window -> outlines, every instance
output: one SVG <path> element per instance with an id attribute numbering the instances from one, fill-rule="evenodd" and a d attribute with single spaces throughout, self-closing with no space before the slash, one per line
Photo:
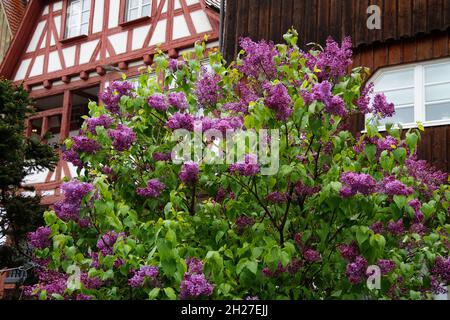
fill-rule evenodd
<path id="1" fill-rule="evenodd" d="M 149 16 L 151 12 L 151 0 L 127 0 L 126 9 L 126 21 L 130 21 L 141 18 L 142 17 Z"/>
<path id="2" fill-rule="evenodd" d="M 82 35 L 87 35 L 89 30 L 90 10 L 91 4 L 91 0 L 69 0 L 67 10 L 67 18 L 65 34 L 65 38 L 71 38 Z"/>
<path id="3" fill-rule="evenodd" d="M 381 70 L 375 76 L 373 80 L 376 93 L 384 92 L 388 101 L 395 103 L 396 114 L 390 118 L 385 119 L 381 122 L 382 126 L 388 122 L 393 123 L 401 123 L 403 127 L 412 127 L 419 121 L 428 126 L 437 125 L 450 124 L 450 59 L 438 60 L 430 62 Z"/>

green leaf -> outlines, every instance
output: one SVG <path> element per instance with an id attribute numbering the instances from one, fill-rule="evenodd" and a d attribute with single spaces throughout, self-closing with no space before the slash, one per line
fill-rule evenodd
<path id="1" fill-rule="evenodd" d="M 400 195 L 395 195 L 394 194 L 393 199 L 398 208 L 401 209 L 405 208 L 407 201 L 407 200 L 406 196 Z"/>
<path id="2" fill-rule="evenodd" d="M 356 234 L 356 238 L 359 245 L 362 245 L 369 237 L 369 228 L 365 226 L 361 226 L 357 229 Z"/>
<path id="3" fill-rule="evenodd" d="M 154 288 L 149 292 L 148 297 L 149 300 L 153 300 L 157 298 L 160 292 L 160 288 L 156 288 L 158 287 Z"/>
<path id="4" fill-rule="evenodd" d="M 370 162 L 374 162 L 377 149 L 376 145 L 370 144 L 366 144 L 365 147 L 365 153 L 367 157 Z"/>
<path id="5" fill-rule="evenodd" d="M 411 155 L 412 154 L 414 153 L 417 146 L 418 141 L 419 137 L 416 133 L 407 133 L 406 136 L 406 140 L 405 140 L 407 145 L 410 150 Z"/>
<path id="6" fill-rule="evenodd" d="M 257 273 L 258 267 L 258 263 L 255 261 L 248 261 L 245 265 L 247 269 L 249 269 L 252 273 L 256 275 Z"/>
<path id="7" fill-rule="evenodd" d="M 164 287 L 164 291 L 167 297 L 171 300 L 176 300 L 177 298 L 176 294 L 173 288 L 169 287 L 165 288 Z"/>

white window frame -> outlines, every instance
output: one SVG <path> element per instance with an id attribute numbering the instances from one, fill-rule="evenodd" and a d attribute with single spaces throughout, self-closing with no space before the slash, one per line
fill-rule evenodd
<path id="1" fill-rule="evenodd" d="M 150 16 L 151 15 L 152 7 L 152 0 L 137 0 L 138 2 L 137 6 L 133 7 L 130 7 L 131 0 L 126 0 L 126 13 L 125 17 L 127 22 L 139 19 L 143 17 L 145 17 L 143 14 L 143 9 L 144 5 L 149 7 L 149 14 L 147 15 L 145 16 Z M 134 9 L 138 9 L 138 14 L 136 18 L 131 19 L 130 15 L 130 11 Z M 149 3 L 144 3 L 144 1 L 146 1 Z"/>
<path id="2" fill-rule="evenodd" d="M 71 38 L 83 35 L 87 35 L 89 33 L 89 29 L 91 10 L 91 2 L 94 0 L 69 0 L 67 6 L 67 13 L 65 18 L 66 20 L 65 34 L 65 38 Z M 78 19 L 74 22 L 73 15 L 73 11 L 76 3 L 81 6 Z M 83 23 L 82 18 L 83 20 L 83 13 L 86 13 L 87 11 L 89 17 L 88 21 Z M 70 30 L 75 27 L 79 29 L 79 32 L 76 34 L 70 34 Z M 84 25 L 87 25 L 86 32 L 82 32 L 82 30 Z"/>
<path id="3" fill-rule="evenodd" d="M 410 123 L 400 123 L 404 129 L 414 128 L 418 128 L 418 122 L 422 124 L 424 127 L 428 127 L 446 125 L 450 125 L 450 119 L 426 121 L 426 105 L 443 103 L 444 102 L 450 102 L 449 99 L 434 101 L 430 103 L 426 103 L 425 94 L 426 86 L 440 84 L 445 84 L 450 83 L 450 81 L 430 83 L 426 84 L 425 79 L 425 68 L 431 65 L 435 66 L 437 65 L 450 63 L 450 58 L 446 58 L 442 59 L 438 59 L 417 63 L 400 65 L 400 66 L 389 67 L 378 70 L 369 81 L 375 84 L 379 80 L 381 76 L 392 73 L 409 69 L 414 69 L 414 122 Z M 404 86 L 392 90 L 399 90 L 411 88 L 411 86 Z M 378 127 L 380 131 L 385 131 L 386 129 L 385 125 L 383 125 Z M 377 91 L 375 87 L 375 93 L 389 92 L 389 90 L 384 90 Z M 407 106 L 411 106 L 409 105 L 401 105 L 398 107 Z M 397 127 L 397 123 L 394 123 L 394 127 Z M 366 115 L 366 120 L 369 118 Z M 395 107 L 397 111 L 397 104 Z"/>

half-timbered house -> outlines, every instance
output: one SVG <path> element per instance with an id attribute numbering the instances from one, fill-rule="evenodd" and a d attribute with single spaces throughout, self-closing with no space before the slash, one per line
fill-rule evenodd
<path id="1" fill-rule="evenodd" d="M 23 83 L 34 100 L 37 111 L 28 121 L 26 135 L 37 135 L 43 138 L 50 132 L 53 136 L 46 142 L 55 146 L 56 152 L 66 138 L 77 133 L 83 121 L 81 116 L 86 115 L 89 100 L 97 101 L 97 96 L 110 82 L 121 78 L 123 73 L 129 78 L 138 75 L 141 67 L 151 65 L 153 56 L 157 47 L 173 58 L 177 58 L 185 51 L 193 49 L 195 42 L 203 39 L 207 34 L 209 47 L 217 47 L 219 35 L 219 10 L 220 2 L 211 0 L 31 0 L 27 6 L 23 19 L 0 68 L 0 75 L 12 80 L 18 84 Z M 61 159 L 53 172 L 37 172 L 27 177 L 23 184 L 34 186 L 36 192 L 43 196 L 43 203 L 52 204 L 61 196 L 59 187 L 64 177 L 71 178 L 76 174 L 76 168 Z"/>

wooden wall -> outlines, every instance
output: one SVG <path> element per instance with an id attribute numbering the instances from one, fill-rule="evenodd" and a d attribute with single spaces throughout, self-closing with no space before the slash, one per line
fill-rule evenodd
<path id="1" fill-rule="evenodd" d="M 345 36 L 351 36 L 355 47 L 376 42 L 382 42 L 392 39 L 399 39 L 439 30 L 443 31 L 450 27 L 450 1 L 446 0 L 227 0 L 224 21 L 224 45 L 223 50 L 226 58 L 231 59 L 238 51 L 238 40 L 240 36 L 249 36 L 254 39 L 270 39 L 276 42 L 281 42 L 283 34 L 292 26 L 299 32 L 299 39 L 304 44 L 311 42 L 323 43 L 329 35 L 336 39 L 341 39 Z M 377 5 L 381 8 L 382 26 L 381 30 L 370 30 L 365 26 L 368 18 L 367 9 L 369 5 Z"/>

